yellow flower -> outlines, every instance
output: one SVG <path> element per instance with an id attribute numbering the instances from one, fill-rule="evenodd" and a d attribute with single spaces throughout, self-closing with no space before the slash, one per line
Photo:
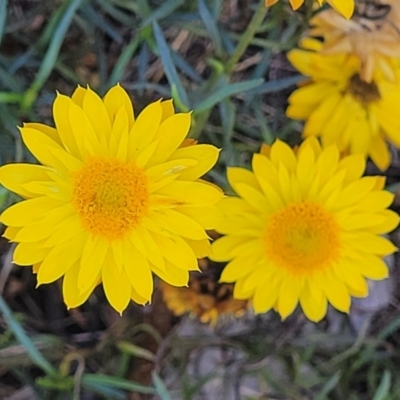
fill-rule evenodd
<path id="1" fill-rule="evenodd" d="M 90 89 L 77 88 L 71 98 L 58 94 L 53 106 L 53 111 L 56 128 L 36 123 L 26 124 L 20 129 L 24 143 L 42 165 L 10 164 L 0 168 L 0 183 L 26 199 L 5 210 L 1 216 L 0 221 L 8 226 L 4 236 L 17 244 L 14 254 L 14 263 L 21 265 L 33 265 L 39 285 L 55 281 L 63 277 L 63 299 L 69 308 L 81 305 L 101 281 L 110 305 L 121 313 L 132 299 L 141 305 L 151 300 L 153 289 L 152 272 L 172 285 L 182 286 L 188 283 L 188 270 L 198 270 L 197 258 L 206 256 L 210 246 L 205 229 L 213 228 L 221 213 L 215 205 L 223 196 L 219 188 L 198 179 L 215 164 L 219 150 L 210 145 L 195 145 L 191 142 L 184 142 L 190 126 L 191 118 L 190 113 L 175 113 L 171 101 L 157 101 L 148 105 L 135 120 L 132 104 L 126 92 L 117 84 L 102 99 Z"/>
<path id="2" fill-rule="evenodd" d="M 238 300 L 233 298 L 233 284 L 221 283 L 218 282 L 222 271 L 214 264 L 203 269 L 203 272 L 191 272 L 188 287 L 174 287 L 163 282 L 159 286 L 161 290 L 164 300 L 167 306 L 175 315 L 180 316 L 188 312 L 191 317 L 197 317 L 202 322 L 215 326 L 219 320 L 231 317 L 242 317 L 247 309 L 248 301 L 244 300 Z"/>
<path id="3" fill-rule="evenodd" d="M 344 16 L 348 19 L 353 15 L 354 9 L 354 0 L 326 0 L 326 2 L 333 7 L 336 11 Z M 304 2 L 304 0 L 289 0 L 291 5 L 294 10 L 298 9 Z M 265 0 L 265 5 L 270 6 L 278 2 L 280 0 Z M 325 3 L 325 0 L 317 0 L 320 6 Z"/>
<path id="4" fill-rule="evenodd" d="M 376 68 L 380 70 L 387 79 L 396 80 L 395 68 L 400 58 L 400 34 L 397 28 L 400 24 L 400 2 L 396 0 L 386 0 L 385 4 L 367 4 L 359 2 L 356 6 L 357 11 L 351 20 L 346 20 L 332 10 L 321 11 L 311 21 L 312 28 L 309 35 L 324 38 L 323 54 L 348 53 L 356 55 L 361 61 L 360 78 L 367 82 L 371 82 Z"/>
<path id="5" fill-rule="evenodd" d="M 335 145 L 322 150 L 316 138 L 312 137 L 305 140 L 296 152 L 283 142 L 278 140 L 260 154 L 254 154 L 252 162 L 253 172 L 240 168 L 228 168 L 228 181 L 239 197 L 224 198 L 220 204 L 226 218 L 216 229 L 225 236 L 213 243 L 210 258 L 216 261 L 229 261 L 221 276 L 222 282 L 235 282 L 234 297 L 238 299 L 251 299 L 255 311 L 260 313 L 275 308 L 284 319 L 291 314 L 299 302 L 306 316 L 313 321 L 319 321 L 325 316 L 328 302 L 341 312 L 349 312 L 351 296 L 364 297 L 369 293 L 365 278 L 380 280 L 387 277 L 388 272 L 382 257 L 396 251 L 396 247 L 380 235 L 391 231 L 398 225 L 399 217 L 395 212 L 385 209 L 392 203 L 393 195 L 383 189 L 384 177 L 361 177 L 365 167 L 365 159 L 360 155 L 351 155 L 340 159 L 339 152 Z"/>
<path id="6" fill-rule="evenodd" d="M 385 140 L 388 140 L 396 146 L 400 148 L 400 114 L 397 109 L 400 99 L 400 65 L 396 70 L 397 79 L 393 81 L 386 79 L 380 71 L 376 71 L 371 82 L 363 81 L 360 76 L 360 60 L 353 55 L 342 54 L 328 55 L 321 54 L 322 46 L 320 42 L 312 39 L 304 39 L 301 44 L 308 50 L 292 50 L 288 55 L 290 61 L 300 72 L 311 77 L 311 81 L 307 84 L 293 92 L 289 99 L 290 104 L 286 113 L 291 118 L 306 120 L 303 134 L 305 137 L 313 135 L 320 136 L 324 145 L 336 144 L 341 152 L 359 153 L 370 157 L 381 170 L 385 170 L 390 164 L 391 159 Z"/>

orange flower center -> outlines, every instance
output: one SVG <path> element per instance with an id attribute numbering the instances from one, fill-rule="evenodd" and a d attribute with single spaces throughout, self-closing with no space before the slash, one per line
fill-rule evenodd
<path id="1" fill-rule="evenodd" d="M 73 203 L 81 219 L 84 228 L 94 235 L 104 237 L 110 240 L 119 239 L 138 225 L 148 210 L 149 200 L 148 181 L 143 170 L 132 163 L 128 163 L 115 159 L 106 159 L 99 157 L 91 157 L 82 168 L 74 174 L 73 195 Z"/>
<path id="2" fill-rule="evenodd" d="M 268 221 L 264 233 L 264 241 L 267 258 L 280 267 L 285 269 L 289 272 L 296 274 L 310 274 L 316 271 L 321 271 L 330 265 L 338 259 L 340 247 L 339 234 L 339 227 L 333 216 L 318 204 L 308 201 L 302 201 L 297 203 L 291 204 L 272 215 Z"/>

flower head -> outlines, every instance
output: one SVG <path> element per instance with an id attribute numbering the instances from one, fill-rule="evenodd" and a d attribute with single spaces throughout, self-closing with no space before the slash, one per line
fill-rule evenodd
<path id="1" fill-rule="evenodd" d="M 199 178 L 215 164 L 219 151 L 211 145 L 197 145 L 185 139 L 191 123 L 190 113 L 175 113 L 171 101 L 156 101 L 148 106 L 135 118 L 131 101 L 123 88 L 118 85 L 109 90 L 103 99 L 91 90 L 78 87 L 71 98 L 58 94 L 53 106 L 55 128 L 37 123 L 27 123 L 20 130 L 25 144 L 42 165 L 11 164 L 0 167 L 0 183 L 26 199 L 2 212 L 0 221 L 8 226 L 4 236 L 17 244 L 14 254 L 14 263 L 21 265 L 32 265 L 39 284 L 49 283 L 63 277 L 63 297 L 68 307 L 76 307 L 84 303 L 96 286 L 102 282 L 108 302 L 120 313 L 126 308 L 130 300 L 143 304 L 151 300 L 153 289 L 152 272 L 172 285 L 182 286 L 188 283 L 188 271 L 198 269 L 197 258 L 207 256 L 209 243 L 205 229 L 212 229 L 221 214 L 215 205 L 222 197 L 222 191 Z"/>
<path id="2" fill-rule="evenodd" d="M 356 12 L 352 19 L 348 20 L 331 10 L 326 10 L 319 13 L 311 20 L 312 28 L 309 35 L 324 38 L 323 53 L 328 54 L 342 53 L 355 54 L 361 61 L 360 78 L 368 83 L 372 81 L 375 70 L 379 70 L 387 79 L 396 80 L 396 65 L 398 66 L 400 58 L 400 32 L 398 28 L 400 21 L 400 2 L 396 0 L 385 0 L 385 4 L 372 3 L 368 5 L 360 2 L 356 6 Z"/>
<path id="3" fill-rule="evenodd" d="M 306 120 L 303 136 L 320 136 L 324 145 L 336 144 L 341 152 L 359 153 L 370 157 L 381 170 L 385 170 L 390 164 L 390 154 L 387 147 L 386 140 L 400 148 L 400 115 L 397 111 L 397 106 L 400 102 L 400 65 L 396 69 L 396 81 L 387 80 L 379 70 L 375 72 L 372 81 L 367 82 L 362 79 L 360 73 L 360 61 L 356 56 L 344 54 L 326 55 L 321 53 L 322 45 L 319 41 L 312 39 L 303 39 L 302 46 L 306 49 L 299 49 L 291 51 L 288 56 L 292 64 L 305 75 L 310 76 L 311 80 L 305 85 L 294 91 L 289 98 L 290 105 L 287 110 L 287 115 L 291 118 Z"/>
<path id="4" fill-rule="evenodd" d="M 398 224 L 399 218 L 395 212 L 385 209 L 392 203 L 393 195 L 383 189 L 384 177 L 361 177 L 365 168 L 365 159 L 360 155 L 351 155 L 341 159 L 336 145 L 321 149 L 315 137 L 305 139 L 296 152 L 283 142 L 277 140 L 272 146 L 253 156 L 252 164 L 253 172 L 240 168 L 229 168 L 228 181 L 239 197 L 224 198 L 220 204 L 226 218 L 216 229 L 225 236 L 213 243 L 210 257 L 217 261 L 229 261 L 221 276 L 222 282 L 235 282 L 234 297 L 238 299 L 251 299 L 255 311 L 260 313 L 275 308 L 283 318 L 290 316 L 299 302 L 307 318 L 317 322 L 325 316 L 328 302 L 338 310 L 348 313 L 352 296 L 363 297 L 369 293 L 365 278 L 381 280 L 389 274 L 382 257 L 396 251 L 395 245 L 379 235 L 392 231 Z"/>
<path id="5" fill-rule="evenodd" d="M 348 19 L 351 17 L 354 11 L 354 0 L 317 0 L 317 1 L 321 7 L 325 2 L 332 6 L 336 11 L 344 16 Z M 298 9 L 304 2 L 304 0 L 289 0 L 291 5 L 294 10 Z M 280 0 L 265 0 L 265 5 L 270 6 L 278 2 Z"/>
<path id="6" fill-rule="evenodd" d="M 229 317 L 239 317 L 243 315 L 247 309 L 248 301 L 244 300 L 238 300 L 233 298 L 233 284 L 218 282 L 221 274 L 221 269 L 214 264 L 204 269 L 202 272 L 191 272 L 188 287 L 174 287 L 163 282 L 159 285 L 165 302 L 167 306 L 175 315 L 180 316 L 187 313 L 192 317 L 198 317 L 202 323 L 209 323 L 214 327 L 219 320 Z"/>

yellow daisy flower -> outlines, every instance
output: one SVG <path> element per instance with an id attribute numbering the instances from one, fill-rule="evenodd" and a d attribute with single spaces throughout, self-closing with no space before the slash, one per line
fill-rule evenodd
<path id="1" fill-rule="evenodd" d="M 356 56 L 344 54 L 327 55 L 321 54 L 322 45 L 319 41 L 312 39 L 303 39 L 302 46 L 306 50 L 298 49 L 289 52 L 288 57 L 292 64 L 302 73 L 311 77 L 310 82 L 294 91 L 289 98 L 289 106 L 286 113 L 290 118 L 306 120 L 303 134 L 305 137 L 314 135 L 320 136 L 324 145 L 336 144 L 341 152 L 360 153 L 366 156 L 370 156 L 373 161 L 381 170 L 385 170 L 390 164 L 391 158 L 385 140 L 389 141 L 396 146 L 400 148 L 400 115 L 397 111 L 397 107 L 400 102 L 400 65 L 396 69 L 397 80 L 393 81 L 386 79 L 380 71 L 376 71 L 371 82 L 367 82 L 361 79 L 360 72 L 360 61 Z"/>
<path id="2" fill-rule="evenodd" d="M 380 280 L 387 277 L 388 271 L 382 257 L 396 251 L 396 246 L 380 235 L 391 231 L 398 225 L 399 217 L 395 212 L 386 209 L 392 202 L 394 195 L 383 190 L 384 177 L 361 177 L 365 168 L 365 159 L 360 155 L 351 155 L 341 159 L 336 145 L 321 149 L 317 139 L 312 137 L 305 140 L 296 152 L 283 142 L 278 140 L 270 148 L 264 148 L 262 153 L 254 155 L 252 161 L 253 172 L 240 168 L 228 168 L 228 181 L 239 197 L 223 198 L 220 205 L 226 217 L 216 230 L 225 235 L 213 243 L 210 258 L 216 261 L 229 261 L 221 276 L 222 282 L 235 282 L 234 297 L 238 299 L 252 299 L 253 309 L 259 313 L 275 308 L 283 318 L 289 317 L 299 302 L 306 316 L 313 321 L 319 321 L 325 316 L 328 302 L 341 312 L 349 312 L 351 296 L 364 297 L 369 293 L 365 278 Z"/>
<path id="3" fill-rule="evenodd" d="M 317 1 L 321 7 L 325 2 L 332 6 L 336 11 L 344 16 L 348 19 L 353 15 L 354 9 L 354 0 L 317 0 Z M 304 3 L 304 0 L 289 0 L 290 3 L 293 9 L 296 10 Z M 265 4 L 267 7 L 273 5 L 280 0 L 265 0 Z"/>
<path id="4" fill-rule="evenodd" d="M 0 183 L 10 190 L 22 196 L 25 200 L 5 210 L 0 217 L 0 221 L 8 226 L 4 236 L 17 244 L 13 255 L 15 264 L 32 266 L 37 275 L 38 285 L 55 281 L 63 276 L 63 298 L 69 308 L 76 307 L 85 302 L 96 286 L 102 282 L 107 299 L 115 310 L 122 313 L 131 299 L 140 304 L 150 301 L 153 290 L 152 272 L 172 285 L 181 286 L 187 285 L 190 270 L 198 270 L 197 257 L 206 257 L 210 246 L 205 229 L 212 229 L 222 214 L 215 205 L 224 196 L 219 189 L 199 178 L 215 164 L 219 150 L 212 146 L 185 141 L 191 122 L 191 113 L 175 113 L 171 101 L 157 101 L 147 106 L 135 120 L 131 99 L 118 84 L 109 91 L 102 100 L 92 89 L 78 87 L 71 98 L 58 94 L 52 106 L 56 128 L 36 123 L 27 123 L 20 130 L 24 143 L 42 165 L 11 164 L 0 167 Z"/>
<path id="5" fill-rule="evenodd" d="M 364 3 L 357 3 L 356 12 L 351 20 L 347 20 L 331 10 L 321 11 L 311 21 L 312 28 L 309 35 L 324 38 L 323 54 L 348 53 L 356 55 L 361 61 L 360 78 L 367 82 L 371 82 L 376 69 L 381 71 L 387 79 L 396 80 L 396 75 L 395 71 L 400 59 L 400 34 L 398 26 L 400 25 L 400 2 L 396 0 L 386 0 L 384 4 L 372 3 L 368 5 Z"/>
<path id="6" fill-rule="evenodd" d="M 188 287 L 174 287 L 164 282 L 159 285 L 164 300 L 167 306 L 177 317 L 187 313 L 194 318 L 198 317 L 200 321 L 215 326 L 219 320 L 231 317 L 239 317 L 243 316 L 248 307 L 248 300 L 238 300 L 233 298 L 233 284 L 223 283 L 218 283 L 221 273 L 221 269 L 214 266 L 209 266 L 201 272 L 191 272 Z"/>

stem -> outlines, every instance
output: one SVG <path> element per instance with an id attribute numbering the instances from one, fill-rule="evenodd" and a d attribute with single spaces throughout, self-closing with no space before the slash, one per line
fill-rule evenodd
<path id="1" fill-rule="evenodd" d="M 255 35 L 260 27 L 267 13 L 268 9 L 265 5 L 265 0 L 261 0 L 246 30 L 241 37 L 236 47 L 234 52 L 228 61 L 225 70 L 228 75 L 240 59 L 250 44 Z"/>

